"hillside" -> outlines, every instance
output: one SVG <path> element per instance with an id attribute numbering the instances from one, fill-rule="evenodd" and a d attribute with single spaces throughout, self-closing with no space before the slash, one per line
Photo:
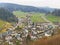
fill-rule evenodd
<path id="1" fill-rule="evenodd" d="M 0 28 L 2 28 L 5 23 L 6 25 L 6 21 L 0 20 Z"/>
<path id="2" fill-rule="evenodd" d="M 56 9 L 51 13 L 55 16 L 60 16 L 60 9 Z"/>
<path id="3" fill-rule="evenodd" d="M 16 16 L 15 16 L 10 12 L 7 10 L 3 8 L 0 8 L 0 20 L 6 21 L 9 22 L 17 22 L 17 20 Z"/>
<path id="4" fill-rule="evenodd" d="M 60 35 L 58 35 L 51 37 L 47 38 L 43 38 L 36 41 L 31 44 L 32 45 L 60 45 Z"/>
<path id="5" fill-rule="evenodd" d="M 30 12 L 38 12 L 45 13 L 55 10 L 53 8 L 45 7 L 36 7 L 23 5 L 14 4 L 8 3 L 0 3 L 0 7 L 2 7 L 9 10 L 10 11 L 17 11 Z"/>

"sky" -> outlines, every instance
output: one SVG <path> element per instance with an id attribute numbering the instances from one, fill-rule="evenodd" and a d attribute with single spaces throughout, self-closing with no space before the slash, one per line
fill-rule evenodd
<path id="1" fill-rule="evenodd" d="M 26 5 L 38 7 L 47 7 L 56 8 L 60 8 L 60 0 L 0 0 L 0 3 L 4 2 L 5 3 L 14 3 L 22 5 Z"/>

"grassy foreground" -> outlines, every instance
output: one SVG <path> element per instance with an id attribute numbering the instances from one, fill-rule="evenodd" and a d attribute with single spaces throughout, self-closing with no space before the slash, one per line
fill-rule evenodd
<path id="1" fill-rule="evenodd" d="M 6 25 L 6 22 L 1 20 L 0 21 L 0 28 L 2 28 L 5 23 Z"/>
<path id="2" fill-rule="evenodd" d="M 47 39 L 47 37 L 43 38 L 31 43 L 31 45 L 60 45 L 60 34 L 58 35 L 56 35 L 52 37 L 48 37 Z"/>

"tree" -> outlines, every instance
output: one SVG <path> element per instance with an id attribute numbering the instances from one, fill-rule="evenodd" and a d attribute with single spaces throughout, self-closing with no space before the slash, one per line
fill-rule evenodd
<path id="1" fill-rule="evenodd" d="M 31 41 L 31 36 L 28 34 L 26 38 L 26 44 L 29 45 Z"/>

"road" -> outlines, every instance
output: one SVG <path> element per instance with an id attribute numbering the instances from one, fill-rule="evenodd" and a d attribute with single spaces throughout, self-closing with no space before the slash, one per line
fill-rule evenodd
<path id="1" fill-rule="evenodd" d="M 45 21 L 51 23 L 49 24 L 53 26 L 54 29 L 55 27 L 55 25 L 50 21 L 45 17 L 47 16 L 41 16 L 41 18 L 45 20 Z"/>
<path id="2" fill-rule="evenodd" d="M 18 26 L 20 25 L 21 21 L 20 17 L 19 19 L 18 17 L 18 22 L 14 28 L 13 26 L 13 30 L 15 30 L 17 27 Z"/>

